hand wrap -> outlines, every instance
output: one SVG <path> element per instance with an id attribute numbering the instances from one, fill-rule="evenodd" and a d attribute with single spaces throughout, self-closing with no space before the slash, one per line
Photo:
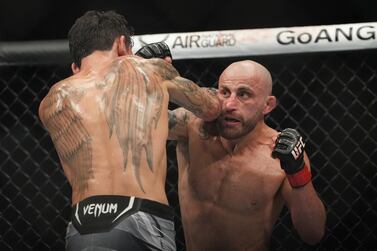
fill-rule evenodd
<path id="1" fill-rule="evenodd" d="M 272 153 L 272 156 L 280 159 L 282 169 L 285 171 L 288 180 L 292 187 L 294 188 L 303 186 L 311 181 L 311 173 L 308 167 L 305 163 L 304 158 L 304 152 L 305 144 L 301 136 L 295 129 L 288 128 L 283 130 L 276 140 L 276 144 Z"/>

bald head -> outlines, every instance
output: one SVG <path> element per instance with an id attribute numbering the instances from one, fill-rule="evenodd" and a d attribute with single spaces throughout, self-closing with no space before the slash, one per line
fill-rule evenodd
<path id="1" fill-rule="evenodd" d="M 230 81 L 244 81 L 247 83 L 256 83 L 263 91 L 264 95 L 271 95 L 272 91 L 272 80 L 270 72 L 262 65 L 254 61 L 250 60 L 245 60 L 243 61 L 238 61 L 231 64 L 226 68 L 220 76 L 219 80 L 220 86 L 222 82 L 223 83 Z"/>
<path id="2" fill-rule="evenodd" d="M 276 98 L 271 95 L 272 89 L 272 81 L 270 73 L 265 67 L 258 63 L 250 60 L 246 60 L 233 63 L 224 70 L 219 79 L 219 87 L 218 96 L 222 105 L 222 113 L 217 121 L 220 135 L 226 139 L 230 139 L 235 140 L 240 138 L 251 132 L 258 124 L 263 125 L 264 121 L 264 117 L 274 109 L 276 105 Z"/>

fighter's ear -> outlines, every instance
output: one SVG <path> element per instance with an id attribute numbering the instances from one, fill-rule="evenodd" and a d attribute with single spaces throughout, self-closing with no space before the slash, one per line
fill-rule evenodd
<path id="1" fill-rule="evenodd" d="M 268 96 L 266 100 L 265 106 L 263 112 L 264 115 L 267 115 L 269 113 L 276 107 L 277 101 L 275 96 Z"/>
<path id="2" fill-rule="evenodd" d="M 128 49 L 126 45 L 125 36 L 123 35 L 121 35 L 118 40 L 117 45 L 117 50 L 118 56 L 123 56 L 129 54 L 130 54 Z"/>
<path id="3" fill-rule="evenodd" d="M 73 62 L 71 65 L 71 69 L 73 73 L 74 74 L 78 73 L 80 70 L 80 68 Z"/>

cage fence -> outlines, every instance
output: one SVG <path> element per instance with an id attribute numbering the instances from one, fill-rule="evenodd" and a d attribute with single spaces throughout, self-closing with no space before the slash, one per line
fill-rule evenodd
<path id="1" fill-rule="evenodd" d="M 273 93 L 278 99 L 278 106 L 267 118 L 267 124 L 278 130 L 289 127 L 299 129 L 307 142 L 307 151 L 311 159 L 314 185 L 327 209 L 326 235 L 318 245 L 310 246 L 303 243 L 293 228 L 288 211 L 284 209 L 274 227 L 271 242 L 271 250 L 377 250 L 377 92 L 377 50 L 362 50 L 364 51 L 325 52 L 298 54 L 224 58 L 179 60 L 173 63 L 181 74 L 203 86 L 216 87 L 218 77 L 228 64 L 239 60 L 252 59 L 266 66 L 271 72 L 273 79 Z M 44 65 L 13 64 L 0 66 L 0 172 L 1 182 L 0 205 L 1 209 L 0 226 L 0 250 L 64 250 L 65 229 L 70 217 L 70 188 L 64 176 L 51 140 L 38 119 L 38 107 L 41 100 L 47 93 L 52 84 L 70 75 L 70 66 L 65 64 L 50 62 Z M 177 167 L 174 141 L 168 141 L 166 145 L 168 154 L 168 168 L 166 188 L 169 201 L 176 213 L 175 223 L 177 232 L 176 241 L 178 250 L 185 250 L 184 237 L 181 223 L 177 190 Z"/>

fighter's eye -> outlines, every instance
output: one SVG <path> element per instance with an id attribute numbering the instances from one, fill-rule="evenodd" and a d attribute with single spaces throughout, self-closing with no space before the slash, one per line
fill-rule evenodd
<path id="1" fill-rule="evenodd" d="M 230 92 L 226 90 L 220 90 L 220 93 L 222 97 L 226 98 L 230 96 Z"/>
<path id="2" fill-rule="evenodd" d="M 242 92 L 238 93 L 238 96 L 243 99 L 245 99 L 251 97 L 251 94 L 248 92 Z"/>

